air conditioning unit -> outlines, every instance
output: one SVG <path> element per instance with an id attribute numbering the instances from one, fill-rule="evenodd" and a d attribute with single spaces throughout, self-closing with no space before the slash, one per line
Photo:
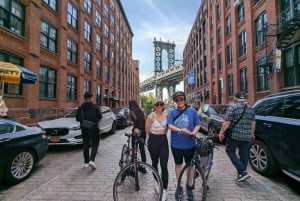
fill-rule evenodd
<path id="1" fill-rule="evenodd" d="M 242 0 L 235 0 L 233 6 L 236 8 L 242 4 Z"/>

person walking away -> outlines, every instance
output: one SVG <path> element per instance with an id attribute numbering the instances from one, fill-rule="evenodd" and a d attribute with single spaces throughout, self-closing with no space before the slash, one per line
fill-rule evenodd
<path id="1" fill-rule="evenodd" d="M 200 128 L 201 123 L 198 115 L 195 109 L 187 106 L 186 101 L 186 96 L 183 91 L 179 91 L 174 93 L 173 97 L 173 101 L 175 101 L 177 108 L 171 111 L 168 116 L 167 121 L 168 128 L 171 130 L 171 149 L 173 156 L 175 164 L 175 172 L 177 180 L 181 171 L 183 163 L 183 158 L 185 161 L 185 163 L 190 163 L 194 153 L 196 146 L 196 142 L 193 138 L 198 132 Z M 186 188 L 186 193 L 188 197 L 188 200 L 193 200 L 193 194 L 192 189 L 187 183 Z M 183 191 L 183 187 L 178 185 L 175 194 L 175 198 L 177 199 Z"/>
<path id="2" fill-rule="evenodd" d="M 218 136 L 221 143 L 225 137 L 224 133 L 229 126 L 233 124 L 236 124 L 232 130 L 231 137 L 226 139 L 226 150 L 227 154 L 237 171 L 237 181 L 240 182 L 250 178 L 250 175 L 246 171 L 248 162 L 250 142 L 255 140 L 255 136 L 254 134 L 256 122 L 255 121 L 255 113 L 253 108 L 249 106 L 245 100 L 245 94 L 242 92 L 237 92 L 234 97 L 235 104 L 227 108 L 225 119 L 223 123 Z M 238 149 L 238 157 L 236 152 Z M 239 117 L 241 119 L 238 121 Z"/>
<path id="3" fill-rule="evenodd" d="M 84 93 L 85 102 L 80 105 L 77 110 L 76 117 L 76 121 L 80 121 L 80 125 L 82 133 L 83 143 L 84 168 L 89 166 L 94 170 L 96 169 L 95 160 L 95 159 L 98 149 L 100 138 L 99 132 L 100 132 L 98 125 L 100 120 L 101 120 L 102 116 L 98 105 L 92 103 L 92 94 L 88 93 Z M 83 127 L 83 120 L 87 120 L 93 122 L 94 124 L 95 125 L 91 128 L 87 128 Z M 91 154 L 89 149 L 90 148 L 91 145 Z"/>
<path id="4" fill-rule="evenodd" d="M 133 125 L 132 132 L 135 134 L 140 136 L 140 137 L 144 139 L 138 143 L 139 148 L 141 157 L 142 162 L 146 162 L 146 155 L 144 146 L 145 144 L 146 136 L 145 127 L 145 123 L 146 119 L 145 114 L 135 100 L 130 100 L 129 102 L 130 116 L 133 123 Z M 139 171 L 145 174 L 147 172 L 145 168 L 146 167 L 140 166 L 139 169 Z M 132 140 L 132 145 L 134 145 L 135 138 L 133 135 Z"/>
<path id="5" fill-rule="evenodd" d="M 152 166 L 158 171 L 158 162 L 160 162 L 161 170 L 161 176 L 163 184 L 163 192 L 162 201 L 166 201 L 167 199 L 168 191 L 167 193 L 168 187 L 168 179 L 169 177 L 168 170 L 169 148 L 167 136 L 167 114 L 164 110 L 164 102 L 161 100 L 157 100 L 154 105 L 154 110 L 148 116 L 146 120 L 146 124 L 145 128 L 148 136 L 148 148 L 152 162 Z M 158 184 L 156 184 L 156 189 L 159 194 L 160 190 Z"/>

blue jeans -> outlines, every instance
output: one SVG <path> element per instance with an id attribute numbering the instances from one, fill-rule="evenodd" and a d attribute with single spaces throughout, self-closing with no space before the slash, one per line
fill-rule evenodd
<path id="1" fill-rule="evenodd" d="M 235 167 L 239 175 L 245 172 L 247 168 L 249 153 L 250 142 L 246 141 L 242 141 L 234 139 L 227 139 L 226 150 L 227 154 L 230 159 L 232 163 Z M 236 152 L 236 151 L 238 148 L 238 156 Z"/>

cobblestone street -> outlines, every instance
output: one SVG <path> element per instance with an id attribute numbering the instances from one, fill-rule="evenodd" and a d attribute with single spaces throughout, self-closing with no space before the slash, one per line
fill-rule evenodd
<path id="1" fill-rule="evenodd" d="M 29 201 L 52 200 L 69 201 L 74 200 L 109 201 L 113 200 L 112 190 L 113 182 L 119 170 L 118 161 L 120 156 L 122 144 L 127 140 L 124 134 L 124 130 L 119 130 L 113 135 L 104 136 L 101 140 L 98 154 L 96 160 L 97 169 L 93 172 L 88 169 L 83 169 L 83 158 L 81 148 L 63 148 L 55 147 L 50 149 L 46 158 L 39 163 L 32 175 L 25 181 L 17 185 L 9 187 L 4 186 L 0 186 L 0 200 L 5 201 Z M 215 153 L 214 164 L 208 182 L 210 188 L 208 192 L 207 201 L 261 201 L 265 200 L 280 201 L 292 201 L 300 200 L 300 192 L 299 183 L 289 180 L 293 184 L 289 186 L 285 183 L 281 183 L 257 174 L 249 167 L 249 172 L 252 177 L 247 181 L 238 183 L 235 181 L 236 177 L 236 173 L 225 152 L 222 145 L 219 150 L 215 149 Z M 169 192 L 168 201 L 175 200 L 174 195 L 176 185 L 173 158 L 170 152 L 169 167 Z M 148 154 L 147 162 L 151 162 Z M 130 128 L 125 129 L 130 131 Z"/>

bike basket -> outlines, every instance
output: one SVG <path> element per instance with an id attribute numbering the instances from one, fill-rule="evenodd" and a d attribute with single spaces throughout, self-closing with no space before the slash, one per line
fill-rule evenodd
<path id="1" fill-rule="evenodd" d="M 207 156 L 211 153 L 213 152 L 213 144 L 212 140 L 208 139 L 201 139 L 203 140 L 199 141 L 197 148 L 197 151 L 200 156 Z"/>

